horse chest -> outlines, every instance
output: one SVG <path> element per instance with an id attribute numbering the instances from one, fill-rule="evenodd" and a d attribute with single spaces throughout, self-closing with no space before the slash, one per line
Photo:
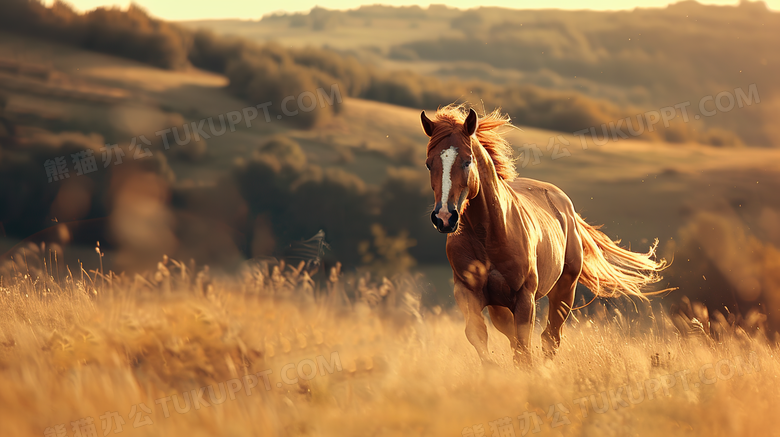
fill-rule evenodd
<path id="1" fill-rule="evenodd" d="M 495 297 L 501 299 L 506 295 L 513 296 L 521 287 L 525 281 L 530 270 L 527 262 L 525 263 L 518 259 L 492 259 L 488 258 L 487 263 L 491 267 L 489 271 L 489 280 L 487 284 L 487 291 Z"/>
<path id="2" fill-rule="evenodd" d="M 478 251 L 480 259 L 488 268 L 488 279 L 486 283 L 486 296 L 489 301 L 496 301 L 495 304 L 501 304 L 512 299 L 525 281 L 531 266 L 531 260 L 528 255 L 533 249 L 528 241 L 522 238 L 515 238 L 515 244 L 511 245 L 502 244 L 490 240 L 488 233 L 483 225 L 479 224 L 475 228 L 475 233 L 478 237 L 480 247 Z"/>

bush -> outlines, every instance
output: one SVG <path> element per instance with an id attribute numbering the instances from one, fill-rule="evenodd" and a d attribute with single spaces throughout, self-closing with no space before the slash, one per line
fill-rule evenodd
<path id="1" fill-rule="evenodd" d="M 263 216 L 269 217 L 273 235 L 277 241 L 276 254 L 288 244 L 304 235 L 314 235 L 323 227 L 332 245 L 333 251 L 347 263 L 358 263 L 358 243 L 369 236 L 369 218 L 376 212 L 371 203 L 369 191 L 361 179 L 353 174 L 337 169 L 324 169 L 316 165 L 308 164 L 298 144 L 290 138 L 278 136 L 263 144 L 248 162 L 236 168 L 235 178 L 242 194 L 249 207 L 252 217 Z"/>
<path id="2" fill-rule="evenodd" d="M 718 147 L 740 147 L 744 145 L 738 135 L 731 131 L 716 127 L 708 129 L 705 133 L 701 135 L 700 142 L 706 144 Z"/>
<path id="3" fill-rule="evenodd" d="M 99 8 L 84 14 L 78 14 L 64 3 L 57 1 L 49 8 L 35 0 L 6 0 L 0 4 L 0 28 L 36 37 L 49 39 L 83 48 L 126 58 L 169 69 L 181 68 L 187 65 L 188 34 L 176 26 L 150 17 L 140 8 L 133 4 L 126 10 Z"/>

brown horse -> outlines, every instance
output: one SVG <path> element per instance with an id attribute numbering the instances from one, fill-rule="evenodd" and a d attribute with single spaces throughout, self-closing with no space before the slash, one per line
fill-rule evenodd
<path id="1" fill-rule="evenodd" d="M 646 299 L 640 289 L 661 279 L 658 273 L 667 263 L 653 261 L 657 241 L 646 254 L 635 253 L 622 248 L 595 227 L 588 224 L 576 213 L 571 201 L 564 192 L 552 184 L 524 178 L 516 178 L 512 149 L 496 129 L 509 125 L 509 119 L 496 111 L 479 120 L 473 109 L 450 105 L 437 111 L 435 121 L 428 119 L 424 111 L 421 115 L 424 131 L 429 137 L 426 166 L 429 170 L 435 198 L 431 219 L 438 232 L 447 233 L 446 252 L 454 274 L 454 295 L 466 323 L 466 336 L 477 351 L 483 363 L 491 363 L 487 348 L 487 330 L 482 311 L 487 305 L 493 325 L 511 340 L 516 365 L 527 362 L 535 314 L 535 301 L 545 296 L 549 298 L 548 324 L 542 336 L 545 355 L 553 356 L 560 344 L 562 326 L 571 312 L 578 280 L 599 296 L 613 297 L 621 294 Z"/>

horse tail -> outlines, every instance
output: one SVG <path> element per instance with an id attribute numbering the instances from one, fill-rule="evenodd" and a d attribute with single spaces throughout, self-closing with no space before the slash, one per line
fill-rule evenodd
<path id="1" fill-rule="evenodd" d="M 583 266 L 579 281 L 588 288 L 596 295 L 602 297 L 615 297 L 619 295 L 636 296 L 647 301 L 646 293 L 641 292 L 642 287 L 659 282 L 662 278 L 658 273 L 667 266 L 666 260 L 655 261 L 655 254 L 658 244 L 657 238 L 647 253 L 636 253 L 619 246 L 620 240 L 613 242 L 609 237 L 599 230 L 602 226 L 591 226 L 575 212 L 577 229 L 582 241 L 583 251 Z"/>

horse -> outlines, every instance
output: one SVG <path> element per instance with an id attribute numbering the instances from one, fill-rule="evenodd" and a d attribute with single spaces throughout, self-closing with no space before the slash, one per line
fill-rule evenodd
<path id="1" fill-rule="evenodd" d="M 434 227 L 441 233 L 447 234 L 445 250 L 454 275 L 454 297 L 464 317 L 466 338 L 475 348 L 482 363 L 495 365 L 487 350 L 487 328 L 482 312 L 486 306 L 494 326 L 510 339 L 515 366 L 528 365 L 537 300 L 547 295 L 549 302 L 548 323 L 542 334 L 542 347 L 545 357 L 553 358 L 560 347 L 562 327 L 572 310 L 576 286 L 579 281 L 599 297 L 633 296 L 647 301 L 643 288 L 661 280 L 659 273 L 666 265 L 666 260 L 655 261 L 656 240 L 647 253 L 636 253 L 621 247 L 599 230 L 600 226 L 591 226 L 577 213 L 570 198 L 553 184 L 526 178 L 519 178 L 515 168 L 512 148 L 499 131 L 500 127 L 512 127 L 509 117 L 496 110 L 480 119 L 473 109 L 454 104 L 438 109 L 434 120 L 429 119 L 423 110 L 421 115 L 422 127 L 428 138 L 426 163 L 436 203 L 430 215 Z"/>

